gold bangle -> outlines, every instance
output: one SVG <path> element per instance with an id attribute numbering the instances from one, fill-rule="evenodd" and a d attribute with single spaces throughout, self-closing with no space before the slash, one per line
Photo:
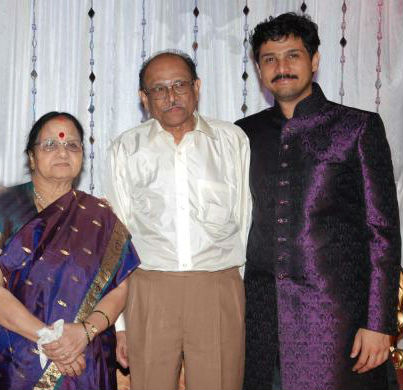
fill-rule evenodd
<path id="1" fill-rule="evenodd" d="M 102 314 L 105 318 L 107 322 L 107 328 L 111 327 L 110 326 L 110 322 L 109 318 L 106 313 L 100 310 L 95 310 L 91 313 L 98 313 Z"/>
<path id="2" fill-rule="evenodd" d="M 84 329 L 87 339 L 87 345 L 89 345 L 91 341 L 88 331 L 85 325 L 85 322 L 83 321 L 81 321 L 81 323 Z"/>

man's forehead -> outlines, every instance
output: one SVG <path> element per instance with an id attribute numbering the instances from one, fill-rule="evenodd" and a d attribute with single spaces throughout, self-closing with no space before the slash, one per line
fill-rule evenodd
<path id="1" fill-rule="evenodd" d="M 157 74 L 179 73 L 183 73 L 190 74 L 189 68 L 187 64 L 183 58 L 177 55 L 168 53 L 164 53 L 152 59 L 146 69 L 145 75 L 145 79 L 153 77 Z"/>
<path id="2" fill-rule="evenodd" d="M 260 55 L 264 54 L 271 51 L 275 52 L 280 51 L 278 52 L 293 50 L 298 50 L 307 51 L 301 38 L 291 35 L 289 36 L 285 36 L 275 40 L 268 40 L 263 43 L 260 47 Z"/>

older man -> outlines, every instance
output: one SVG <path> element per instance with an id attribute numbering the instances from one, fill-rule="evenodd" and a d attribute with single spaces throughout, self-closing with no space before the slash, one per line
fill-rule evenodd
<path id="1" fill-rule="evenodd" d="M 322 390 L 387 389 L 387 362 L 391 335 L 396 331 L 396 311 L 400 258 L 399 214 L 390 152 L 381 118 L 376 114 L 344 106 L 328 101 L 319 86 L 311 81 L 319 66 L 317 26 L 309 18 L 289 13 L 257 25 L 251 38 L 255 59 L 262 82 L 277 100 L 275 106 L 236 122 L 248 133 L 251 147 L 251 189 L 254 201 L 252 230 L 249 237 L 245 275 L 246 301 L 246 354 L 245 389 Z"/>
<path id="2" fill-rule="evenodd" d="M 246 136 L 240 128 L 227 122 L 205 118 L 196 112 L 201 84 L 191 57 L 178 52 L 163 52 L 149 59 L 140 70 L 140 99 L 152 118 L 139 126 L 122 134 L 113 144 L 109 153 L 110 169 L 109 198 L 115 210 L 127 225 L 133 236 L 133 241 L 141 259 L 141 266 L 132 279 L 125 317 L 129 362 L 132 380 L 132 389 L 176 389 L 182 359 L 186 369 L 186 387 L 194 389 L 238 389 L 242 387 L 244 359 L 244 291 L 239 269 L 245 262 L 245 250 L 250 221 L 251 204 L 248 181 L 249 157 L 249 144 Z M 120 341 L 117 352 L 121 362 L 125 363 L 123 354 Z"/>

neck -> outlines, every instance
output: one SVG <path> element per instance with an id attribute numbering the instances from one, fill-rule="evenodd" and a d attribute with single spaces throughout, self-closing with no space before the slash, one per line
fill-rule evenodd
<path id="1" fill-rule="evenodd" d="M 42 208 L 46 207 L 71 190 L 72 186 L 72 182 L 50 182 L 44 180 L 37 175 L 32 176 L 32 181 L 34 186 L 35 194 L 36 199 Z"/>
<path id="2" fill-rule="evenodd" d="M 188 121 L 178 126 L 170 127 L 164 127 L 164 129 L 172 135 L 174 139 L 175 144 L 178 145 L 182 140 L 185 134 L 193 130 L 195 125 L 195 119 L 193 115 L 192 118 Z"/>
<path id="3" fill-rule="evenodd" d="M 291 119 L 293 117 L 295 108 L 297 104 L 298 103 L 284 102 L 278 102 L 280 107 L 283 114 L 287 119 Z"/>
<path id="4" fill-rule="evenodd" d="M 294 97 L 289 97 L 285 99 L 281 99 L 280 97 L 276 99 L 280 107 L 282 112 L 287 119 L 291 119 L 294 115 L 294 112 L 297 105 L 303 100 L 312 94 L 313 90 L 312 89 L 312 82 L 305 90 L 305 91 L 298 96 Z"/>

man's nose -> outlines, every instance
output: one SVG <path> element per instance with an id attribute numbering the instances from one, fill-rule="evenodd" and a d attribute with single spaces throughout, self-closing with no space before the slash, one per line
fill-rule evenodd
<path id="1" fill-rule="evenodd" d="M 283 74 L 285 73 L 289 73 L 289 63 L 287 59 L 288 58 L 279 58 L 278 60 L 277 58 L 276 69 L 277 73 Z"/>
<path id="2" fill-rule="evenodd" d="M 176 99 L 176 93 L 173 87 L 174 86 L 170 86 L 168 87 L 167 88 L 167 96 L 170 102 L 174 102 Z"/>

